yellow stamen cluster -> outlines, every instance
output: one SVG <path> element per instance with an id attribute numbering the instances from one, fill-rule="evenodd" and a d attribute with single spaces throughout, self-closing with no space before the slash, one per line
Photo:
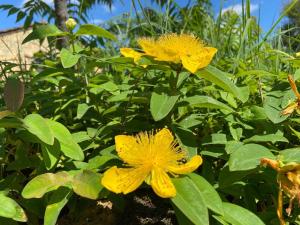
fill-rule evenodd
<path id="1" fill-rule="evenodd" d="M 137 52 L 132 49 L 128 48 L 122 48 L 120 53 L 126 57 L 134 58 L 134 61 L 137 62 L 143 55 L 147 55 L 152 57 L 158 61 L 163 61 L 175 63 L 182 63 L 183 67 L 192 73 L 194 73 L 198 70 L 207 66 L 211 61 L 213 57 L 216 53 L 218 49 L 211 47 L 206 47 L 203 42 L 193 35 L 187 34 L 166 34 L 161 36 L 156 40 L 152 38 L 142 38 L 138 40 L 138 44 L 142 47 L 143 53 Z"/>
<path id="2" fill-rule="evenodd" d="M 157 195 L 164 198 L 174 197 L 176 194 L 176 190 L 167 173 L 178 174 L 184 174 L 192 172 L 200 166 L 202 162 L 202 158 L 198 155 L 194 156 L 189 162 L 183 164 L 183 162 L 186 158 L 186 152 L 181 149 L 171 133 L 168 129 L 164 128 L 154 135 L 153 133 L 140 133 L 136 136 L 119 135 L 115 137 L 116 149 L 119 156 L 126 164 L 126 168 L 118 168 L 115 166 L 107 170 L 104 174 L 102 180 L 102 185 L 112 192 L 126 194 L 135 190 L 145 181 L 150 184 Z"/>

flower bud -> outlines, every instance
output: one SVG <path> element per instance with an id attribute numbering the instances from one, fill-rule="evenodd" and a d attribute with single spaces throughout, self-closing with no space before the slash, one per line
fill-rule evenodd
<path id="1" fill-rule="evenodd" d="M 66 22 L 65 24 L 66 24 L 67 29 L 71 31 L 76 27 L 77 23 L 73 18 L 69 18 Z"/>

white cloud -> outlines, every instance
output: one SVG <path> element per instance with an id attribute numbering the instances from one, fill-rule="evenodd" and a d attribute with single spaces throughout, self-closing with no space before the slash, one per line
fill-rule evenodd
<path id="1" fill-rule="evenodd" d="M 234 4 L 236 5 L 232 5 L 222 9 L 222 14 L 230 10 L 235 11 L 237 14 L 241 14 L 243 10 L 242 4 Z M 250 13 L 251 13 L 259 9 L 259 4 L 250 4 Z"/>
<path id="2" fill-rule="evenodd" d="M 53 4 L 54 1 L 52 0 L 43 0 L 44 2 L 50 5 Z"/>
<path id="3" fill-rule="evenodd" d="M 115 5 L 111 5 L 111 7 L 110 7 L 107 5 L 103 5 L 102 7 L 106 13 L 115 12 L 117 8 L 116 7 Z"/>
<path id="4" fill-rule="evenodd" d="M 90 21 L 91 23 L 96 24 L 100 24 L 104 22 L 104 20 L 102 19 L 92 19 L 94 20 Z"/>

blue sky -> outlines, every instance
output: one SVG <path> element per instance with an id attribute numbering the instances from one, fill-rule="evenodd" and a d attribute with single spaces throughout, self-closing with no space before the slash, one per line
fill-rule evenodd
<path id="1" fill-rule="evenodd" d="M 260 24 L 264 31 L 267 31 L 277 19 L 279 15 L 282 10 L 283 6 L 288 0 L 251 0 L 251 11 L 252 15 L 256 16 L 260 16 Z M 127 12 L 130 10 L 131 0 L 115 0 L 115 4 L 112 6 L 111 10 L 107 7 L 100 5 L 93 8 L 89 14 L 91 22 L 98 23 L 119 15 L 123 12 Z M 216 14 L 218 13 L 222 4 L 223 4 L 223 10 L 233 9 L 238 12 L 241 12 L 241 0 L 212 0 L 213 9 Z M 17 27 L 22 25 L 22 23 L 15 23 L 15 15 L 8 17 L 6 12 L 0 10 L 0 30 L 2 30 Z M 0 4 L 13 4 L 19 7 L 25 0 L 0 0 Z M 149 0 L 142 0 L 144 6 L 151 6 L 151 1 Z M 176 0 L 180 5 L 184 5 L 188 0 Z M 52 0 L 44 0 L 45 2 L 49 2 L 51 5 Z M 40 20 L 40 18 L 37 19 Z"/>

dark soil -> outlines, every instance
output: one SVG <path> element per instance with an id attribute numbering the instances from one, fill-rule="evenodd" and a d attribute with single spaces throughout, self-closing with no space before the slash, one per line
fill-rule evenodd
<path id="1" fill-rule="evenodd" d="M 161 199 L 148 189 L 141 189 L 131 194 L 124 196 L 125 200 L 122 210 L 116 207 L 109 201 L 91 201 L 87 204 L 81 206 L 82 210 L 76 210 L 76 215 L 70 213 L 59 220 L 58 225 L 178 225 L 174 211 L 168 199 Z"/>
<path id="2" fill-rule="evenodd" d="M 140 190 L 131 195 L 126 196 L 125 210 L 118 221 L 117 225 L 173 225 L 177 225 L 175 214 L 172 208 L 168 199 L 164 199 L 160 198 L 148 190 L 139 189 Z"/>

